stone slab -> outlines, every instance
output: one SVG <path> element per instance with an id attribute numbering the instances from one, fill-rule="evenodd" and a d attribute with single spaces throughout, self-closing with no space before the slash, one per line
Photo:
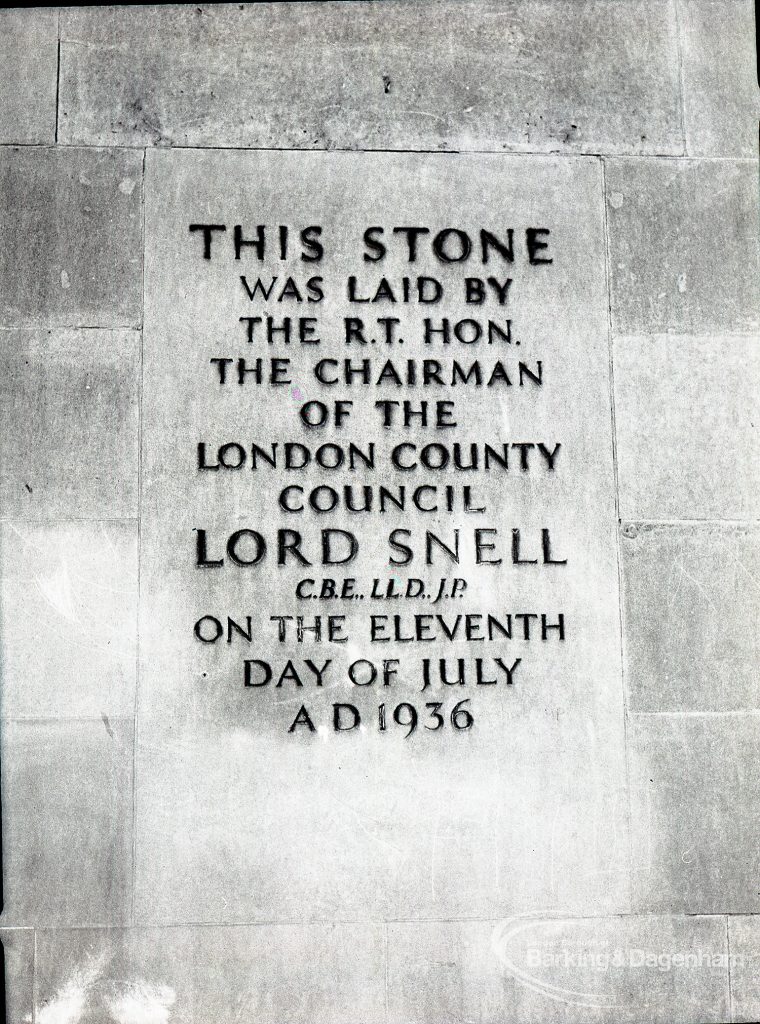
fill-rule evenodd
<path id="1" fill-rule="evenodd" d="M 725 160 L 628 160 L 606 160 L 606 186 L 608 213 L 612 325 L 614 333 L 634 335 L 669 332 L 691 334 L 755 333 L 760 323 L 760 299 L 758 295 L 757 162 Z"/>
<path id="2" fill-rule="evenodd" d="M 549 920 L 527 915 L 501 920 L 466 922 L 395 923 L 388 926 L 388 974 L 389 1020 L 413 1024 L 431 1024 L 435 1021 L 465 1021 L 480 1024 L 508 1021 L 512 1024 L 674 1024 L 722 1024 L 728 1017 L 728 966 L 725 923 L 721 918 L 635 916 L 578 920 Z"/>
<path id="3" fill-rule="evenodd" d="M 385 1024 L 385 979 L 383 927 L 366 924 L 337 924 L 321 926 L 264 926 L 250 927 L 39 931 L 38 940 L 37 1020 L 58 1021 L 73 992 L 77 1000 L 76 1024 L 92 1024 L 178 1021 L 234 1024 L 248 1020 L 261 1024 Z"/>
<path id="4" fill-rule="evenodd" d="M 629 706 L 635 712 L 760 711 L 760 681 L 757 670 L 760 648 L 755 626 L 760 609 L 760 529 L 756 526 L 624 524 L 621 545 L 623 594 L 624 660 Z"/>
<path id="5" fill-rule="evenodd" d="M 394 5 L 391 14 L 383 3 L 304 3 L 73 9 L 62 11 L 60 134 L 65 143 L 319 149 L 503 150 L 611 153 L 681 153 L 683 144 L 679 106 L 677 26 L 674 5 L 653 0 L 631 4 L 591 0 L 580 2 L 425 2 Z"/>
<path id="6" fill-rule="evenodd" d="M 757 131 L 760 114 L 756 61 L 754 7 L 752 0 L 679 0 L 682 46 L 685 128 L 688 153 L 692 155 L 758 157 Z"/>
<path id="7" fill-rule="evenodd" d="M 754 913 L 760 906 L 760 892 L 756 883 L 760 866 L 760 855 L 755 841 L 760 774 L 757 767 L 760 744 L 760 715 L 749 713 L 714 715 L 632 715 L 628 730 L 631 783 L 631 811 L 634 909 L 643 912 L 670 912 L 696 914 Z"/>
<path id="8" fill-rule="evenodd" d="M 139 923 L 227 922 L 411 916 L 472 916 L 553 903 L 577 913 L 620 912 L 629 906 L 618 594 L 600 169 L 597 160 L 499 157 L 153 152 L 148 153 L 146 187 L 146 322 L 144 342 L 140 720 L 137 775 L 136 914 Z M 294 613 L 293 589 L 303 569 L 265 564 L 260 571 L 210 573 L 194 567 L 194 528 L 273 527 L 282 515 L 274 500 L 283 475 L 221 477 L 197 472 L 197 441 L 310 439 L 299 427 L 295 391 L 223 389 L 208 376 L 208 358 L 249 352 L 237 318 L 250 312 L 229 247 L 207 262 L 190 223 L 322 223 L 331 257 L 321 268 L 328 299 L 320 309 L 325 352 L 341 355 L 339 333 L 345 308 L 336 291 L 354 266 L 361 225 L 438 222 L 437 209 L 466 226 L 494 224 L 495 209 L 552 226 L 559 249 L 552 275 L 537 279 L 515 265 L 515 316 L 524 350 L 543 359 L 551 382 L 541 395 L 478 396 L 470 401 L 457 438 L 556 436 L 567 444 L 567 470 L 552 477 L 483 483 L 500 522 L 550 522 L 575 560 L 564 575 L 515 570 L 497 578 L 468 568 L 472 585 L 467 610 L 488 610 L 495 600 L 563 611 L 573 620 L 573 644 L 519 644 L 526 666 L 525 685 L 477 697 L 482 711 L 477 730 L 449 736 L 385 734 L 370 726 L 359 739 L 333 734 L 326 725 L 330 701 L 359 691 L 340 678 L 350 660 L 367 656 L 366 619 L 355 603 L 337 605 L 353 634 L 348 644 L 327 647 L 336 675 L 328 694 L 260 693 L 242 687 L 241 657 L 303 658 L 295 642 L 277 647 L 269 615 Z M 255 646 L 201 646 L 192 633 L 195 621 L 213 612 L 251 615 Z M 363 547 L 356 574 L 388 574 L 383 521 L 356 525 Z M 366 393 L 352 392 L 358 408 L 351 437 L 362 444 L 379 438 Z M 298 393 L 331 397 L 310 375 L 310 355 L 290 350 Z M 320 732 L 311 738 L 287 734 L 302 699 L 314 707 Z M 415 695 L 409 648 L 394 642 L 382 654 L 405 665 L 402 694 Z M 312 515 L 292 520 L 312 548 L 321 522 Z M 430 528 L 468 527 L 457 513 L 431 519 Z M 377 693 L 357 696 L 367 717 L 377 713 Z M 396 254 L 382 271 L 396 280 L 405 266 Z M 385 464 L 370 482 L 401 482 Z M 409 337 L 403 357 L 419 357 L 422 347 Z M 443 316 L 462 307 L 449 297 L 437 308 Z M 452 291 L 460 273 L 438 269 Z M 304 276 L 298 259 L 277 270 Z M 281 853 L 273 860 L 268 852 L 274 835 Z M 303 482 L 324 481 L 309 469 Z"/>
<path id="9" fill-rule="evenodd" d="M 0 255 L 0 327 L 133 327 L 141 325 L 141 236 L 142 154 L 130 151 L 63 148 L 8 148 L 0 149 L 0 186 L 4 199 L 0 215 L 0 229 L 4 242 Z"/>
<path id="10" fill-rule="evenodd" d="M 732 916 L 728 920 L 728 934 L 731 957 L 731 1020 L 737 1024 L 751 1024 L 760 1017 L 760 916 Z"/>
<path id="11" fill-rule="evenodd" d="M 35 937 L 33 929 L 19 929 L 1 928 L 0 934 L 5 960 L 5 994 L 6 1018 L 9 1024 L 32 1024 L 33 1017 L 34 995 Z"/>
<path id="12" fill-rule="evenodd" d="M 101 721 L 2 721 L 3 773 L 2 777 L 4 902 L 3 923 L 7 926 L 49 926 L 123 923 L 129 918 L 131 907 L 133 721 L 118 719 Z"/>
<path id="13" fill-rule="evenodd" d="M 81 523 L 59 522 L 45 524 L 20 521 L 0 523 L 0 556 L 3 568 L 0 596 L 0 658 L 4 672 L 0 713 L 7 718 L 128 717 L 134 714 L 137 654 L 137 524 L 120 522 Z"/>
<path id="14" fill-rule="evenodd" d="M 620 512 L 622 519 L 760 519 L 760 496 L 756 482 L 760 479 L 760 339 L 724 336 L 696 337 L 662 335 L 646 338 L 618 337 L 614 343 L 615 411 Z"/>
<path id="15" fill-rule="evenodd" d="M 58 63 L 58 11 L 53 8 L 4 9 L 0 14 L 0 64 L 3 68 L 3 76 L 0 85 L 0 143 L 42 144 L 55 142 Z"/>
<path id="16" fill-rule="evenodd" d="M 140 334 L 134 331 L 66 330 L 44 331 L 0 331 L 0 502 L 3 518 L 58 519 L 92 519 L 136 517 L 138 501 L 138 461 Z"/>

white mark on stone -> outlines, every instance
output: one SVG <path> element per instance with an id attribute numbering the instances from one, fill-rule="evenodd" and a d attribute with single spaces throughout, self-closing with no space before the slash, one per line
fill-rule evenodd
<path id="1" fill-rule="evenodd" d="M 48 604 L 55 609 L 58 614 L 69 621 L 76 621 L 77 617 L 71 581 L 67 564 L 63 555 L 59 564 L 50 574 L 36 576 L 36 582 L 39 590 Z"/>
<path id="2" fill-rule="evenodd" d="M 36 1015 L 37 1024 L 76 1024 L 80 1021 L 92 987 L 100 975 L 103 968 L 105 958 L 102 956 L 94 960 L 90 960 L 84 967 L 76 969 L 69 980 L 61 987 L 51 1001 L 39 1008 Z"/>
<path id="3" fill-rule="evenodd" d="M 70 279 L 68 273 L 64 270 L 62 270 L 60 276 L 61 285 L 63 289 L 70 289 Z"/>
<path id="4" fill-rule="evenodd" d="M 624 203 L 624 197 L 622 193 L 614 191 L 610 195 L 609 200 L 611 207 L 616 210 L 620 209 Z"/>
<path id="5" fill-rule="evenodd" d="M 136 183 L 135 181 L 129 178 L 125 178 L 120 182 L 118 187 L 120 192 L 125 195 L 131 195 L 134 190 Z"/>
<path id="6" fill-rule="evenodd" d="M 752 582 L 755 587 L 760 591 L 760 582 L 750 572 L 741 560 L 735 557 L 734 556 L 734 560 L 738 566 L 748 577 Z"/>
<path id="7" fill-rule="evenodd" d="M 91 181 L 88 179 L 84 173 L 80 173 L 79 180 L 80 184 L 87 186 L 91 185 Z"/>
<path id="8" fill-rule="evenodd" d="M 168 986 L 156 986 L 144 981 L 137 981 L 130 984 L 127 990 L 114 997 L 106 997 L 105 1001 L 115 1024 L 168 1024 L 171 1016 L 171 1008 L 176 1000 L 176 995 L 173 989 Z"/>
<path id="9" fill-rule="evenodd" d="M 716 606 L 704 585 L 694 576 L 687 571 L 683 563 L 679 563 L 678 568 L 680 572 L 680 577 L 678 581 L 678 585 L 675 592 L 677 594 L 680 589 L 681 583 L 684 577 L 694 584 L 706 602 L 715 611 L 717 611 Z"/>
<path id="10" fill-rule="evenodd" d="M 686 274 L 683 273 L 678 276 L 677 280 L 677 284 L 678 290 L 680 294 L 685 294 L 687 290 L 687 279 Z"/>

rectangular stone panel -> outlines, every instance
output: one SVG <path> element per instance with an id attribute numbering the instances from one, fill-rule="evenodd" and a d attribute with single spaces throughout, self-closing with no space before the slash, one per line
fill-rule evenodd
<path id="1" fill-rule="evenodd" d="M 6 1017 L 7 1023 L 31 1024 L 33 1017 L 34 995 L 35 936 L 33 929 L 21 929 L 1 928 L 0 934 L 5 960 L 5 997 Z"/>
<path id="2" fill-rule="evenodd" d="M 383 927 L 364 923 L 290 927 L 280 926 L 42 931 L 38 933 L 37 1020 L 76 1020 L 76 1024 L 101 1024 L 106 1021 L 142 1024 L 175 1021 L 239 1024 L 245 1020 L 261 1024 L 385 1024 L 385 960 Z M 77 1018 L 61 1016 L 71 1005 L 72 994 L 76 997 Z"/>
<path id="3" fill-rule="evenodd" d="M 757 163 L 730 160 L 660 160 L 644 161 L 630 159 L 605 161 L 609 240 L 612 325 L 616 334 L 678 333 L 709 334 L 753 333 L 760 322 L 760 300 L 758 290 Z"/>
<path id="4" fill-rule="evenodd" d="M 507 1021 L 511 1024 L 643 1024 L 721 1024 L 728 1019 L 728 965 L 725 923 L 722 918 L 657 916 L 559 920 L 520 915 L 502 920 L 463 922 L 396 923 L 388 925 L 388 981 L 389 1021 L 402 1021 L 406 1024 L 431 1024 L 435 1021 L 466 1021 L 478 1024 Z"/>
<path id="5" fill-rule="evenodd" d="M 693 155 L 758 157 L 758 121 L 760 113 L 756 60 L 754 5 L 751 0 L 679 0 L 683 60 L 684 112 L 687 152 Z"/>
<path id="6" fill-rule="evenodd" d="M 393 5 L 369 3 L 267 4 L 70 9 L 61 13 L 60 136 L 66 143 L 320 149 L 403 149 L 638 153 L 682 153 L 679 104 L 677 28 L 674 4 L 653 0 L 631 4 L 601 0 L 506 2 L 424 2 Z"/>
<path id="7" fill-rule="evenodd" d="M 619 620 L 600 163 L 592 159 L 150 151 L 147 159 L 139 731 L 137 774 L 136 919 L 143 924 L 481 916 L 548 905 L 588 914 L 624 911 L 629 899 Z M 390 226 L 429 224 L 433 237 L 453 223 L 478 241 L 481 227 L 501 235 L 514 224 L 514 245 L 524 249 L 526 225 L 547 229 L 554 263 L 526 265 L 524 253 L 506 265 L 513 284 L 511 339 L 479 347 L 483 373 L 489 374 L 499 355 L 513 384 L 488 387 L 373 383 L 391 356 L 400 368 L 434 355 L 451 373 L 450 347 L 420 338 L 424 316 L 502 321 L 493 301 L 480 308 L 462 302 L 463 269 L 432 258 L 427 237 L 410 267 Z M 479 515 L 509 564 L 476 566 L 471 546 L 474 515 L 462 511 L 408 514 L 287 513 L 277 497 L 286 485 L 367 484 L 376 489 L 460 483 L 455 472 L 394 469 L 387 456 L 392 443 L 544 442 L 563 445 L 555 471 L 522 472 L 517 456 L 510 475 L 476 474 L 490 516 Z M 322 528 L 354 529 L 361 549 L 351 566 L 278 565 L 272 549 L 260 565 L 203 569 L 196 564 L 198 529 L 216 544 L 232 530 L 255 530 L 276 545 L 276 529 L 301 530 L 304 549 L 318 562 Z M 376 472 L 273 469 L 202 472 L 196 446 L 306 444 L 349 442 L 377 448 Z M 457 613 L 565 616 L 568 633 L 496 635 L 490 645 L 459 633 L 411 647 L 400 637 L 370 642 L 369 614 L 403 614 L 404 624 L 435 610 L 454 626 Z M 397 289 L 420 274 L 441 280 L 445 295 L 433 307 L 378 305 L 380 315 L 398 314 L 404 344 L 345 343 L 344 316 L 375 314 L 346 300 L 348 277 L 377 286 L 382 276 Z M 234 259 L 234 224 L 244 236 L 288 224 L 291 241 L 303 225 L 322 225 L 325 259 L 311 267 L 300 259 L 300 243 L 282 260 L 276 247 L 259 262 L 250 246 Z M 375 400 L 454 400 L 458 429 L 382 430 Z M 281 670 L 306 658 L 331 660 L 326 686 L 244 686 L 243 659 L 268 659 Z M 319 346 L 248 341 L 244 316 L 311 315 L 319 316 Z M 313 307 L 248 299 L 241 276 L 303 280 L 319 273 L 326 299 Z M 430 603 L 434 595 L 395 602 L 372 597 L 372 579 L 400 585 L 423 576 L 436 588 L 442 571 L 467 577 L 467 598 Z M 220 382 L 215 358 L 269 359 L 274 354 L 291 359 L 287 387 Z M 349 642 L 278 640 L 271 615 L 343 614 Z M 349 427 L 310 432 L 299 419 L 303 401 L 354 401 Z M 297 600 L 295 587 L 309 578 L 355 579 L 365 600 Z M 514 564 L 513 529 L 526 538 L 549 530 L 560 565 Z M 426 528 L 453 544 L 460 529 L 463 555 L 455 568 L 426 568 L 419 552 Z M 440 702 L 445 724 L 432 720 L 408 738 L 391 718 L 398 703 Z M 347 358 L 367 358 L 373 382 L 333 386 L 312 372 L 319 357 L 338 373 Z M 385 688 L 350 683 L 348 665 L 394 660 L 400 675 Z M 470 684 L 421 689 L 423 655 L 454 672 L 462 658 Z M 206 642 L 210 617 L 250 619 L 250 641 Z M 361 256 L 366 225 L 387 225 L 390 250 L 380 270 Z M 417 553 L 410 568 L 389 563 L 388 531 L 408 528 Z M 498 664 L 520 660 L 521 681 L 475 687 L 476 673 Z M 347 734 L 334 731 L 334 702 L 358 708 L 363 727 Z M 476 715 L 473 729 L 458 729 L 450 716 L 462 698 Z M 519 360 L 541 371 L 541 386 L 519 387 Z M 313 712 L 315 731 L 288 731 L 302 704 Z M 229 225 L 225 232 L 210 232 L 210 260 L 197 224 Z M 470 367 L 476 346 L 460 343 L 456 357 Z"/>
<path id="8" fill-rule="evenodd" d="M 731 958 L 731 1020 L 740 1024 L 750 1024 L 760 1018 L 760 915 L 733 916 L 728 919 L 728 935 Z"/>
<path id="9" fill-rule="evenodd" d="M 56 9 L 17 8 L 0 12 L 0 65 L 4 69 L 0 86 L 0 143 L 42 144 L 55 142 L 58 61 L 58 13 Z"/>
<path id="10" fill-rule="evenodd" d="M 760 716 L 752 713 L 733 714 L 665 715 L 632 715 L 628 731 L 631 779 L 631 811 L 634 908 L 642 912 L 667 912 L 698 914 L 722 914 L 756 912 L 760 905 L 757 881 L 760 859 L 755 839 L 759 782 Z"/>
<path id="11" fill-rule="evenodd" d="M 2 721 L 3 773 L 2 777 L 4 925 L 44 926 L 123 923 L 129 918 L 131 902 L 132 794 L 133 726 L 129 719 L 53 721 Z"/>
<path id="12" fill-rule="evenodd" d="M 661 335 L 647 338 L 623 337 L 614 341 L 615 416 L 621 518 L 628 519 L 760 519 L 760 497 L 757 484 L 760 474 L 760 348 L 758 337 L 676 337 Z"/>
<path id="13" fill-rule="evenodd" d="M 141 236 L 142 154 L 129 151 L 62 148 L 9 148 L 0 149 L 0 189 L 4 198 L 0 214 L 0 232 L 4 241 L 0 256 L 0 327 L 124 327 L 141 325 Z"/>
<path id="14" fill-rule="evenodd" d="M 39 519 L 97 519 L 137 516 L 140 343 L 140 332 L 85 330 L 0 330 L 0 502 L 3 517 Z"/>
<path id="15" fill-rule="evenodd" d="M 760 681 L 757 670 L 760 654 L 756 625 L 760 611 L 760 529 L 756 526 L 670 524 L 659 526 L 629 523 L 622 526 L 622 556 L 624 659 L 629 707 L 636 712 L 686 712 L 760 710 Z"/>
<path id="16" fill-rule="evenodd" d="M 4 672 L 0 713 L 7 718 L 124 717 L 134 714 L 137 653 L 137 524 L 121 522 L 43 523 L 12 521 L 0 524 L 0 558 L 3 568 L 0 596 L 0 660 Z"/>

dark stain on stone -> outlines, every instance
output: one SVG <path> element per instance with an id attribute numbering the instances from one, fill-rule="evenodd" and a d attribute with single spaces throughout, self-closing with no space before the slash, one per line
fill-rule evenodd
<path id="1" fill-rule="evenodd" d="M 170 144 L 170 139 L 164 135 L 159 118 L 145 110 L 142 99 L 138 97 L 126 103 L 126 110 L 134 119 L 132 126 L 133 130 L 147 133 L 152 136 L 153 145 Z"/>
<path id="2" fill-rule="evenodd" d="M 389 94 L 391 90 L 391 86 L 392 82 L 390 77 L 386 73 L 382 77 L 384 88 L 384 93 Z"/>

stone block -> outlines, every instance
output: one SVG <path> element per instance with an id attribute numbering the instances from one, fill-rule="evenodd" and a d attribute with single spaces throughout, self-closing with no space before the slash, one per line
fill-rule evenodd
<path id="1" fill-rule="evenodd" d="M 691 334 L 755 333 L 760 322 L 760 300 L 758 296 L 757 163 L 728 160 L 628 160 L 606 161 L 606 188 L 608 211 L 612 324 L 615 334 L 656 334 L 668 332 Z"/>
<path id="2" fill-rule="evenodd" d="M 19 331 L 0 331 L 0 501 L 3 517 L 38 519 L 83 519 L 128 518 L 137 516 L 140 347 L 140 332 L 91 330 Z"/>
<path id="3" fill-rule="evenodd" d="M 140 923 L 291 921 L 311 919 L 474 916 L 557 904 L 569 912 L 620 912 L 629 906 L 618 591 L 600 170 L 597 160 L 502 156 L 153 152 L 148 153 L 146 184 L 146 312 L 143 389 L 143 472 L 136 916 Z M 567 447 L 563 471 L 483 482 L 495 524 L 505 531 L 518 522 L 557 527 L 557 543 L 573 554 L 563 569 L 505 565 L 475 570 L 470 552 L 461 559 L 472 585 L 461 611 L 546 610 L 571 620 L 573 640 L 497 640 L 490 650 L 522 658 L 523 685 L 474 689 L 476 644 L 442 639 L 415 652 L 401 640 L 372 647 L 368 631 L 368 601 L 343 603 L 350 642 L 301 646 L 291 637 L 279 643 L 270 616 L 317 609 L 292 598 L 299 579 L 319 570 L 268 560 L 247 570 L 208 571 L 195 565 L 196 529 L 257 528 L 297 527 L 312 552 L 322 526 L 345 524 L 345 518 L 283 513 L 276 495 L 296 478 L 281 467 L 225 474 L 198 471 L 197 442 L 271 442 L 303 441 L 315 445 L 298 421 L 299 394 L 331 400 L 334 394 L 311 373 L 317 357 L 345 358 L 346 279 L 362 269 L 362 232 L 367 224 L 439 224 L 437 210 L 477 235 L 479 226 L 504 231 L 503 210 L 519 210 L 526 224 L 550 225 L 559 255 L 554 266 L 514 266 L 514 324 L 521 345 L 501 355 L 545 360 L 544 391 L 496 394 L 483 388 L 469 403 L 463 387 L 450 393 L 463 410 L 459 441 L 555 436 Z M 233 224 L 321 224 L 328 257 L 320 267 L 326 299 L 320 306 L 321 349 L 289 345 L 295 387 L 220 387 L 208 359 L 283 353 L 284 348 L 247 342 L 239 317 L 283 307 L 253 305 L 241 287 L 240 273 L 305 276 L 298 252 L 284 263 L 275 255 L 261 266 L 250 250 L 237 262 L 229 236 Z M 243 658 L 267 658 L 277 665 L 311 656 L 332 661 L 325 688 L 244 687 Z M 349 439 L 378 446 L 377 469 L 367 482 L 410 486 L 409 476 L 392 469 L 373 402 L 398 391 L 345 386 L 356 406 Z M 349 571 L 366 590 L 389 574 L 387 530 L 409 525 L 409 518 L 392 512 L 354 524 L 362 550 Z M 349 683 L 348 664 L 370 657 L 397 659 L 401 677 L 387 695 L 389 729 L 379 729 L 382 690 Z M 442 701 L 447 724 L 438 733 L 421 728 L 408 739 L 392 720 L 392 708 L 401 701 Z M 203 644 L 193 632 L 196 621 L 215 614 L 251 617 L 251 642 Z M 431 659 L 466 657 L 471 688 L 420 687 L 422 654 Z M 413 269 L 438 274 L 446 289 L 435 316 L 462 316 L 462 268 L 433 263 L 429 249 Z M 404 360 L 436 355 L 448 366 L 449 352 L 419 338 L 424 311 L 404 308 Z M 364 718 L 358 736 L 333 732 L 333 702 L 357 701 Z M 208 219 L 231 226 L 205 261 L 201 236 L 188 226 Z M 478 721 L 472 731 L 455 731 L 448 716 L 461 698 L 471 700 Z M 458 511 L 429 520 L 430 529 L 472 531 L 471 518 Z M 397 281 L 409 268 L 397 246 L 376 274 Z M 318 732 L 288 733 L 302 703 L 312 710 Z M 311 467 L 296 479 L 308 487 L 326 479 Z M 409 601 L 407 612 L 429 612 L 432 605 Z"/>
<path id="4" fill-rule="evenodd" d="M 623 592 L 624 662 L 630 709 L 637 712 L 690 712 L 760 710 L 760 683 L 757 670 L 760 647 L 755 627 L 760 609 L 760 530 L 757 526 L 625 524 L 622 529 L 621 545 Z"/>
<path id="5" fill-rule="evenodd" d="M 683 62 L 684 108 L 687 151 L 691 155 L 757 157 L 758 149 L 757 131 L 760 114 L 756 61 L 754 7 L 752 0 L 680 0 L 680 16 Z"/>
<path id="6" fill-rule="evenodd" d="M 4 199 L 0 215 L 0 229 L 4 242 L 0 255 L 0 327 L 140 327 L 142 316 L 142 154 L 131 151 L 64 148 L 5 148 L 0 151 L 0 186 Z"/>
<path id="7" fill-rule="evenodd" d="M 760 496 L 757 485 L 760 468 L 760 351 L 758 338 L 661 336 L 646 338 L 616 338 L 614 344 L 615 411 L 621 518 L 626 519 L 760 519 Z"/>
<path id="8" fill-rule="evenodd" d="M 137 653 L 137 524 L 120 522 L 68 522 L 40 523 L 15 521 L 0 523 L 0 556 L 3 568 L 0 596 L 0 657 L 4 674 L 0 712 L 6 718 L 130 717 L 134 714 Z"/>
<path id="9" fill-rule="evenodd" d="M 425 2 L 388 7 L 371 3 L 269 4 L 70 9 L 62 12 L 60 135 L 66 143 L 320 149 L 402 149 L 642 153 L 681 153 L 683 144 L 679 107 L 677 26 L 674 5 L 656 0 L 633 4 L 586 0 L 569 5 L 561 0 L 521 2 Z"/>
<path id="10" fill-rule="evenodd" d="M 752 1024 L 760 1018 L 760 916 L 747 915 L 728 918 L 728 936 L 731 959 L 730 963 L 731 1001 L 731 1015 L 729 1019 L 737 1024 Z"/>
<path id="11" fill-rule="evenodd" d="M 131 907 L 132 856 L 132 786 L 133 730 L 132 720 L 118 719 L 101 721 L 2 721 L 2 766 L 4 902 L 3 921 L 5 925 L 49 926 L 123 923 L 128 920 Z"/>
<path id="12" fill-rule="evenodd" d="M 54 8 L 18 8 L 0 11 L 0 66 L 4 67 L 0 88 L 0 144 L 44 144 L 55 142 L 58 63 L 58 11 Z"/>
<path id="13" fill-rule="evenodd" d="M 630 769 L 634 909 L 643 912 L 670 912 L 694 914 L 755 913 L 760 907 L 760 895 L 756 881 L 760 867 L 760 858 L 754 837 L 759 784 L 760 718 L 752 713 L 713 715 L 632 715 L 628 728 Z"/>
<path id="14" fill-rule="evenodd" d="M 3 947 L 5 964 L 5 996 L 6 1018 L 9 1024 L 31 1024 L 33 1017 L 34 991 L 35 935 L 33 929 L 19 929 L 1 928 L 0 939 Z"/>

